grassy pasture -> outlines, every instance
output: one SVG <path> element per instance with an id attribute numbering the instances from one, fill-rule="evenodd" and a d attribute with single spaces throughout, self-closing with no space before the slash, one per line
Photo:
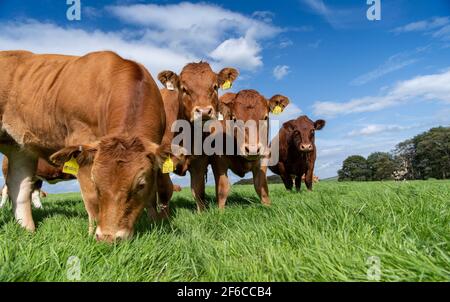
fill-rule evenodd
<path id="1" fill-rule="evenodd" d="M 30 234 L 20 228 L 13 220 L 10 206 L 0 210 L 0 281 L 67 281 L 68 258 L 73 255 L 80 259 L 82 281 L 368 281 L 367 274 L 374 271 L 368 257 L 374 256 L 380 259 L 381 281 L 450 281 L 450 181 L 415 181 L 407 182 L 340 183 L 336 182 L 320 182 L 312 193 L 288 193 L 282 185 L 270 185 L 270 191 L 273 204 L 269 209 L 260 205 L 252 186 L 234 186 L 225 212 L 219 212 L 214 203 L 213 188 L 208 188 L 208 197 L 212 204 L 209 210 L 200 214 L 195 213 L 195 205 L 188 189 L 174 195 L 172 204 L 173 214 L 170 222 L 156 224 L 148 222 L 145 215 L 139 220 L 133 240 L 113 245 L 98 243 L 87 234 L 87 217 L 79 194 L 65 194 L 51 195 L 43 200 L 45 210 L 33 210 L 37 228 L 36 234 Z"/>

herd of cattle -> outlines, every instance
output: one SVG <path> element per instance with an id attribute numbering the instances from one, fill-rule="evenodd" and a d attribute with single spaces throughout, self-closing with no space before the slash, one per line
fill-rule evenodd
<path id="1" fill-rule="evenodd" d="M 243 90 L 237 93 L 227 93 L 219 97 L 219 88 L 228 89 L 240 74 L 233 68 L 224 68 L 216 74 L 206 62 L 188 63 L 179 74 L 169 71 L 162 71 L 157 78 L 165 87 L 160 90 L 145 66 L 107 51 L 90 53 L 84 56 L 40 55 L 25 51 L 0 51 L 0 112 L 1 116 L 0 151 L 4 154 L 3 171 L 6 184 L 3 190 L 2 206 L 8 194 L 12 202 L 15 219 L 27 230 L 34 231 L 35 225 L 32 216 L 31 203 L 39 207 L 38 199 L 43 180 L 50 182 L 77 178 L 89 219 L 89 231 L 97 240 L 110 242 L 132 236 L 134 223 L 145 207 L 150 218 L 154 220 L 166 218 L 169 214 L 169 203 L 174 190 L 179 190 L 179 186 L 173 185 L 167 169 L 181 175 L 190 174 L 191 190 L 199 211 L 205 209 L 205 175 L 210 165 L 215 179 L 216 196 L 219 208 L 224 208 L 230 188 L 228 170 L 241 177 L 252 171 L 255 190 L 264 205 L 270 204 L 265 165 L 260 164 L 268 152 L 257 142 L 246 139 L 237 147 L 243 152 L 232 155 L 191 155 L 181 146 L 172 145 L 174 134 L 170 127 L 177 119 L 193 123 L 197 121 L 217 120 L 221 123 L 231 120 L 268 122 L 270 112 L 281 112 L 290 103 L 287 97 L 278 94 L 268 99 L 254 90 Z M 315 131 L 324 128 L 325 120 L 312 121 L 304 115 L 284 123 L 278 134 L 279 160 L 270 170 L 281 176 L 286 188 L 299 190 L 303 177 L 308 190 L 312 189 L 316 151 L 314 140 Z"/>

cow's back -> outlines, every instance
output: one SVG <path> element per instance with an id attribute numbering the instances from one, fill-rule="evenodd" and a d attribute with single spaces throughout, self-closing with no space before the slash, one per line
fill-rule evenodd
<path id="1" fill-rule="evenodd" d="M 89 142 L 111 133 L 124 133 L 134 126 L 142 116 L 154 121 L 152 125 L 145 121 L 141 122 L 143 129 L 151 140 L 160 143 L 164 129 L 164 115 L 161 98 L 155 82 L 145 68 L 135 62 L 124 59 L 112 52 L 94 52 L 81 57 L 60 55 L 38 55 L 25 52 L 17 52 L 13 59 L 4 57 L 12 57 L 10 53 L 0 55 L 0 66 L 7 68 L 7 77 L 1 78 L 0 85 L 2 95 L 1 106 L 2 126 L 16 143 L 48 153 L 68 145 Z"/>

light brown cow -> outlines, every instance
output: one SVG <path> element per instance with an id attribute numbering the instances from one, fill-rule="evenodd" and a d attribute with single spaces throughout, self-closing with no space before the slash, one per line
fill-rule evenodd
<path id="1" fill-rule="evenodd" d="M 41 190 L 43 181 L 53 184 L 61 181 L 72 180 L 77 178 L 70 174 L 62 173 L 62 167 L 55 167 L 47 162 L 45 159 L 39 157 L 36 170 L 35 175 L 37 179 L 35 181 L 33 185 L 32 200 L 31 198 L 32 203 L 35 208 L 42 208 L 42 204 L 40 198 L 42 193 L 46 194 Z M 4 206 L 9 197 L 6 182 L 2 189 L 2 198 L 0 204 L 0 209 Z M 2 163 L 2 170 L 5 181 L 8 177 L 8 160 L 5 156 Z"/>
<path id="2" fill-rule="evenodd" d="M 318 183 L 319 181 L 319 177 L 315 175 L 313 177 L 313 183 Z M 303 174 L 302 177 L 301 181 L 302 180 L 304 182 L 306 182 L 306 174 Z"/>
<path id="3" fill-rule="evenodd" d="M 0 51 L 0 114 L 1 120 L 0 149 L 9 159 L 9 172 L 7 183 L 12 201 L 15 218 L 24 228 L 33 231 L 35 227 L 31 212 L 30 198 L 38 157 L 49 158 L 59 166 L 73 158 L 80 165 L 77 177 L 89 218 L 89 229 L 93 232 L 94 222 L 97 222 L 96 235 L 97 240 L 111 241 L 117 238 L 131 237 L 136 219 L 146 205 L 151 216 L 157 216 L 156 203 L 156 180 L 159 169 L 169 153 L 170 146 L 159 145 L 163 137 L 165 126 L 164 105 L 158 88 L 149 72 L 140 64 L 123 58 L 112 52 L 94 52 L 81 57 L 60 55 L 38 55 L 25 51 Z"/>
<path id="4" fill-rule="evenodd" d="M 227 172 L 230 170 L 240 177 L 244 177 L 246 173 L 253 172 L 254 187 L 261 201 L 265 206 L 270 204 L 266 173 L 266 167 L 262 165 L 262 158 L 267 154 L 268 148 L 257 139 L 253 141 L 249 140 L 249 136 L 247 132 L 241 144 L 233 137 L 236 146 L 235 155 L 211 156 L 211 162 L 216 184 L 216 195 L 219 208 L 223 209 L 225 205 L 230 188 Z M 269 114 L 277 105 L 282 111 L 289 103 L 289 99 L 281 95 L 276 95 L 268 100 L 255 90 L 243 90 L 236 94 L 232 93 L 228 93 L 220 98 L 220 110 L 223 114 L 225 120 L 222 124 L 222 129 L 226 129 L 225 122 L 227 120 L 241 121 L 245 123 L 249 121 L 255 121 L 257 127 L 255 135 L 259 137 L 261 131 L 268 131 L 268 126 Z M 266 129 L 264 130 L 259 128 L 259 120 Z M 237 133 L 233 130 L 233 136 Z"/>
<path id="5" fill-rule="evenodd" d="M 180 120 L 185 120 L 191 122 L 191 127 L 195 121 L 201 120 L 204 121 L 217 118 L 219 101 L 218 96 L 218 89 L 226 83 L 231 83 L 237 78 L 239 74 L 237 70 L 233 68 L 224 68 L 219 73 L 215 73 L 207 62 L 201 62 L 197 63 L 190 63 L 185 66 L 179 75 L 171 71 L 164 71 L 159 74 L 158 78 L 165 87 L 161 92 L 165 104 L 168 108 L 172 108 L 170 113 L 166 111 L 167 119 L 171 121 Z M 205 207 L 205 175 L 207 171 L 208 159 L 207 155 L 193 155 L 188 157 L 182 166 L 177 166 L 176 174 L 185 175 L 187 170 L 190 172 L 191 186 L 192 193 L 197 203 L 197 210 L 202 211 Z M 166 130 L 171 126 L 168 122 Z"/>

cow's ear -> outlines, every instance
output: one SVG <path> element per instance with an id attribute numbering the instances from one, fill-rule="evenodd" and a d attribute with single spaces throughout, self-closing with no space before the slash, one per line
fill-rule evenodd
<path id="1" fill-rule="evenodd" d="M 314 122 L 315 131 L 316 130 L 320 130 L 325 126 L 326 122 L 325 120 L 320 119 Z"/>
<path id="2" fill-rule="evenodd" d="M 239 71 L 233 68 L 223 68 L 218 74 L 218 83 L 220 87 L 224 90 L 231 88 L 232 84 L 237 78 L 239 75 Z"/>
<path id="3" fill-rule="evenodd" d="M 232 117 L 231 105 L 235 98 L 236 98 L 236 94 L 234 93 L 227 93 L 225 94 L 219 98 L 219 111 L 222 115 L 224 120 L 230 120 Z"/>
<path id="4" fill-rule="evenodd" d="M 171 71 L 165 70 L 167 71 L 163 71 L 158 74 L 158 80 L 169 90 L 178 90 L 180 82 L 179 81 L 179 76 L 175 73 L 172 71 Z"/>
<path id="5" fill-rule="evenodd" d="M 287 130 L 289 132 L 291 132 L 295 130 L 295 120 L 291 120 L 289 121 L 288 121 L 283 124 L 283 128 Z"/>
<path id="6" fill-rule="evenodd" d="M 268 101 L 269 112 L 270 112 L 274 114 L 279 114 L 283 112 L 285 108 L 289 105 L 290 102 L 288 98 L 285 96 L 277 94 L 272 97 Z"/>
<path id="7" fill-rule="evenodd" d="M 91 145 L 83 145 L 73 146 L 67 147 L 55 153 L 50 156 L 50 161 L 57 165 L 61 166 L 62 165 L 73 158 L 75 159 L 80 166 L 92 164 L 96 153 L 98 149 L 97 144 L 93 144 Z"/>
<path id="8" fill-rule="evenodd" d="M 161 169 L 163 173 L 169 173 L 174 171 L 177 166 L 184 163 L 186 159 L 187 154 L 187 150 L 181 146 L 170 144 L 166 144 L 158 145 L 154 143 L 147 143 L 146 146 L 147 153 L 147 157 L 151 160 L 154 165 L 154 169 Z"/>

